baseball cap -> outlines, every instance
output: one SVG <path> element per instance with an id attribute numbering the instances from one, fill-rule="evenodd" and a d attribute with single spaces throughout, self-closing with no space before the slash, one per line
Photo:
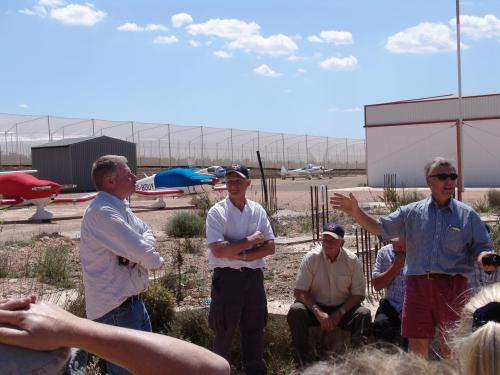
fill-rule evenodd
<path id="1" fill-rule="evenodd" d="M 225 174 L 226 176 L 231 173 L 236 173 L 242 177 L 246 179 L 249 179 L 249 172 L 247 167 L 243 165 L 236 164 L 226 168 L 226 172 Z"/>
<path id="2" fill-rule="evenodd" d="M 337 239 L 343 239 L 345 231 L 342 227 L 334 222 L 329 222 L 324 225 L 322 235 L 328 235 L 333 237 Z"/>

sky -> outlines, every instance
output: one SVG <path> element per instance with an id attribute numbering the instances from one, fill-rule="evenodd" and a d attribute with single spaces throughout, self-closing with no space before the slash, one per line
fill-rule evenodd
<path id="1" fill-rule="evenodd" d="M 354 138 L 364 138 L 364 105 L 393 101 L 458 93 L 455 14 L 455 0 L 200 0 L 96 0 L 91 3 L 73 0 L 1 0 L 0 8 L 0 113 L 44 115 L 124 121 L 151 122 Z M 463 96 L 500 92 L 500 0 L 465 1 L 460 2 Z"/>

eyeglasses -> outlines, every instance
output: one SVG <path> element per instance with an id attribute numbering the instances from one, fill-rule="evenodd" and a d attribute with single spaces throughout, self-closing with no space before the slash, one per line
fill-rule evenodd
<path id="1" fill-rule="evenodd" d="M 454 181 L 457 180 L 458 176 L 458 174 L 454 173 L 446 174 L 448 173 L 439 173 L 437 174 L 431 175 L 428 177 L 435 177 L 442 181 L 444 181 L 448 179 L 448 178 Z"/>

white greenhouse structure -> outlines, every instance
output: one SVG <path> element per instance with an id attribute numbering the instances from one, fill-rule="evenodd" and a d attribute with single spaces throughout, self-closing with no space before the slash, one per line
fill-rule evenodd
<path id="1" fill-rule="evenodd" d="M 298 168 L 310 163 L 320 165 L 330 169 L 365 169 L 365 143 L 363 139 L 350 139 L 337 137 L 279 133 L 257 130 L 243 130 L 235 128 L 223 128 L 165 123 L 145 123 L 134 121 L 114 121 L 94 119 L 69 118 L 46 115 L 34 115 L 0 114 L 0 165 L 31 165 L 31 147 L 46 143 L 72 138 L 107 136 L 128 141 L 137 144 L 137 166 L 169 167 L 195 164 L 199 166 L 222 165 L 241 163 L 253 168 L 258 165 L 256 151 L 259 150 L 265 168 L 280 168 L 283 164 L 289 168 Z"/>
<path id="2" fill-rule="evenodd" d="M 457 97 L 440 97 L 436 98 L 402 101 L 369 105 L 365 105 L 365 124 L 368 186 L 384 186 L 384 174 L 395 174 L 398 186 L 416 187 L 425 186 L 424 167 L 427 162 L 438 155 L 457 162 L 457 126 L 459 115 L 459 101 Z M 489 94 L 462 97 L 462 142 L 463 178 L 465 187 L 477 187 L 500 186 L 500 94 Z"/>

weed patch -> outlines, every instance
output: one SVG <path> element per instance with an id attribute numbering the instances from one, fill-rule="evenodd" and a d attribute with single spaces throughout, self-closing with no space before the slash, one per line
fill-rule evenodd
<path id="1" fill-rule="evenodd" d="M 59 245 L 49 246 L 45 251 L 42 257 L 39 258 L 34 266 L 34 272 L 40 281 L 49 284 L 59 287 L 70 288 L 73 286 L 73 282 L 70 277 L 67 266 L 68 264 L 67 256 L 70 250 L 70 246 L 63 244 Z"/>

